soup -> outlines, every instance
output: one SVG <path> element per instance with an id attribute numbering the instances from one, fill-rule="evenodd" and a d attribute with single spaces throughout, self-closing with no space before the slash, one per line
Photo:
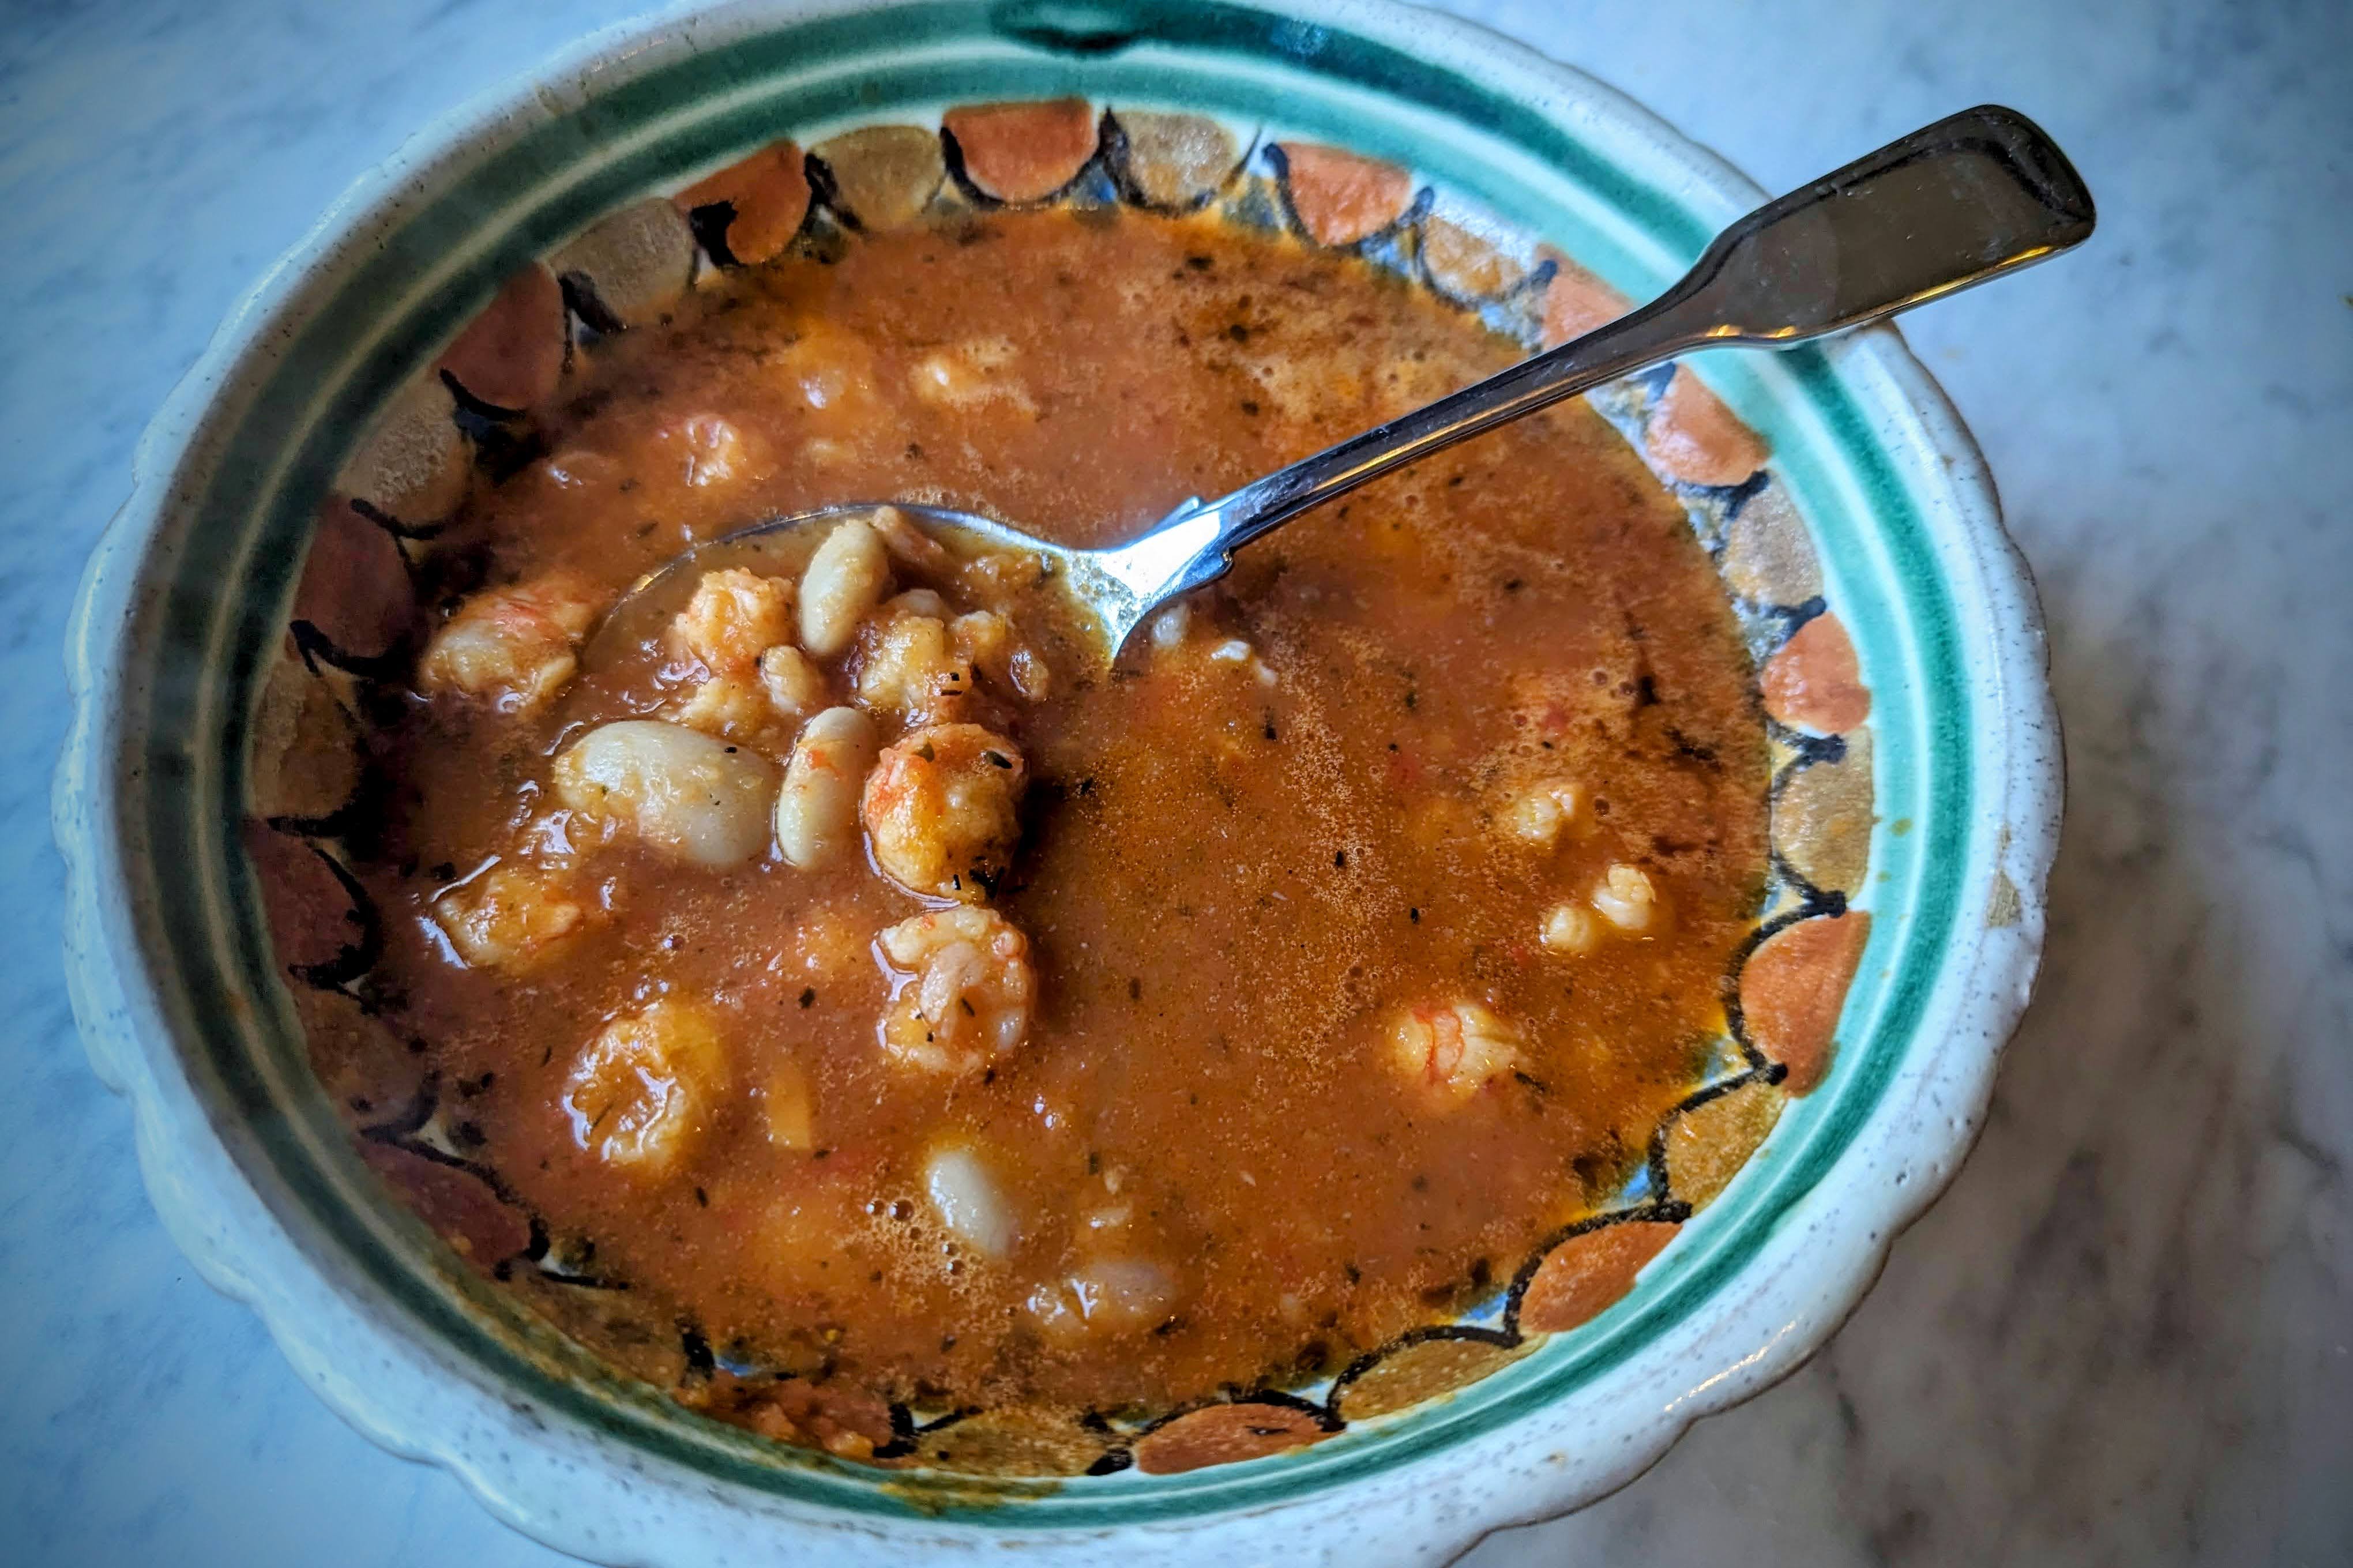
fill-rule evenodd
<path id="1" fill-rule="evenodd" d="M 1493 1293 L 1534 1245 L 1621 1187 L 1725 1029 L 1722 987 L 1766 889 L 1767 757 L 1753 670 L 1719 581 L 1678 505 L 1599 416 L 1573 402 L 1375 483 L 1242 552 L 1230 577 L 1163 613 L 1107 668 L 1034 560 L 959 554 L 893 509 L 694 563 L 659 616 L 582 668 L 589 632 L 626 585 L 686 548 L 773 514 L 868 497 L 960 506 L 1076 544 L 1132 537 L 1187 495 L 1212 495 L 1509 363 L 1519 346 L 1361 260 L 1211 217 L 1044 211 L 982 213 L 727 274 L 659 326 L 592 343 L 501 482 L 478 488 L 425 567 L 435 616 L 376 748 L 385 789 L 352 871 L 383 917 L 374 1004 L 459 1099 L 459 1142 L 542 1223 L 541 1269 L 611 1289 L 572 1328 L 720 1415 L 863 1455 L 877 1435 L 811 1418 L 788 1387 L 939 1409 L 1008 1405 L 1146 1411 L 1311 1377 Z"/>

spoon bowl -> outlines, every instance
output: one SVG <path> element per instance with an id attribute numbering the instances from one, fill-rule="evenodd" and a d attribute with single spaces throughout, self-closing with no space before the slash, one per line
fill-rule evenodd
<path id="1" fill-rule="evenodd" d="M 1051 542 L 976 512 L 904 501 L 858 501 L 834 504 L 772 517 L 690 547 L 636 579 L 605 616 L 582 654 L 582 668 L 593 673 L 608 667 L 654 637 L 686 603 L 703 572 L 739 567 L 765 575 L 798 575 L 816 543 L 835 525 L 856 519 L 871 521 L 887 509 L 902 514 L 955 555 L 967 558 L 989 554 L 1029 555 L 1039 560 L 1042 573 L 1066 581 L 1072 602 L 1099 631 L 1103 647 L 1114 653 L 1149 608 L 1134 610 L 1134 619 L 1106 626 L 1106 618 L 1126 610 L 1136 596 L 1101 563 L 1112 552 L 1085 551 Z"/>

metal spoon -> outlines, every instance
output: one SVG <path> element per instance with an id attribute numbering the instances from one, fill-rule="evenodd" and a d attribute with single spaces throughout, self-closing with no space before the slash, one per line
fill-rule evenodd
<path id="1" fill-rule="evenodd" d="M 1225 574 L 1236 548 L 1384 473 L 1595 386 L 1699 348 L 1732 345 L 1782 348 L 1869 323 L 2069 250 L 2092 234 L 2095 214 L 2090 194 L 2061 150 L 2022 114 L 1986 105 L 1939 121 L 1743 217 L 1719 235 L 1688 274 L 1656 300 L 1598 330 L 1207 502 L 1188 499 L 1149 531 L 1124 545 L 1093 550 L 1063 546 L 975 513 L 904 502 L 890 503 L 966 551 L 1007 550 L 1040 557 L 1097 624 L 1109 658 L 1162 604 Z M 778 517 L 695 547 L 639 580 L 604 621 L 588 653 L 643 635 L 642 601 L 686 568 L 756 552 L 762 541 L 875 510 L 881 502 L 856 502 Z"/>

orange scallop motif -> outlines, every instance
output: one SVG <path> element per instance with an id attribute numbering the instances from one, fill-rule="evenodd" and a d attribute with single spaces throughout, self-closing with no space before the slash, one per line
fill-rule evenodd
<path id="1" fill-rule="evenodd" d="M 1555 263 L 1556 272 L 1546 286 L 1541 323 L 1542 347 L 1552 348 L 1588 333 L 1623 315 L 1629 307 L 1627 298 L 1551 247 L 1539 250 L 1540 258 Z"/>
<path id="2" fill-rule="evenodd" d="M 1786 725 L 1823 734 L 1841 733 L 1865 722 L 1871 710 L 1870 692 L 1861 680 L 1857 658 L 1851 640 L 1835 614 L 1822 613 L 1806 623 L 1771 658 L 1758 678 L 1765 710 Z"/>
<path id="3" fill-rule="evenodd" d="M 1743 967 L 1738 990 L 1748 1039 L 1769 1058 L 1781 1063 L 1788 1069 L 1782 1087 L 1792 1095 L 1806 1093 L 1821 1080 L 1831 1058 L 1834 1033 L 1869 931 L 1869 913 L 1852 910 L 1841 915 L 1806 920 L 1784 928 L 1760 944 Z"/>
<path id="4" fill-rule="evenodd" d="M 531 1241 L 529 1222 L 522 1213 L 501 1201 L 483 1181 L 468 1172 L 396 1146 L 364 1140 L 360 1150 L 367 1163 L 401 1193 L 422 1219 L 471 1261 L 486 1266 L 524 1252 Z"/>
<path id="5" fill-rule="evenodd" d="M 802 228 L 813 197 L 800 149 L 780 141 L 637 215 L 637 228 L 598 249 L 635 208 L 616 215 L 565 250 L 621 325 L 653 319 L 693 274 L 693 248 L 681 214 L 727 203 L 726 251 L 750 265 L 778 256 Z M 1342 1426 L 1474 1380 L 1523 1349 L 1448 1339 L 1408 1346 L 1335 1394 L 1335 1413 L 1260 1398 L 1193 1409 L 1143 1433 L 1129 1449 L 1139 1471 L 1160 1476 L 1261 1458 L 1315 1444 Z M 1804 1094 L 1826 1073 L 1841 1008 L 1865 944 L 1870 916 L 1856 911 L 1798 921 L 1758 946 L 1742 971 L 1739 991 L 1750 1042 L 1787 1068 L 1786 1090 Z M 349 654 L 389 652 L 417 618 L 401 543 L 337 499 L 322 515 L 295 609 Z M 972 187 L 1000 201 L 1033 204 L 1065 194 L 1099 150 L 1098 119 L 1085 99 L 965 105 L 942 117 Z M 563 287 L 544 264 L 516 273 L 438 363 L 472 399 L 518 412 L 548 398 L 562 379 L 565 339 Z M 1680 1227 L 1672 1222 L 1628 1219 L 1584 1232 L 1556 1245 L 1526 1279 L 1514 1321 L 1530 1335 L 1572 1330 L 1621 1300 Z M 364 938 L 363 914 L 326 858 L 306 840 L 252 823 L 247 828 L 283 963 L 329 968 Z M 939 136 L 924 127 L 877 126 L 846 133 L 816 151 L 830 198 L 857 228 L 881 229 L 913 221 L 931 205 L 944 176 Z M 1325 145 L 1284 142 L 1276 148 L 1289 205 L 1302 231 L 1324 247 L 1351 246 L 1395 226 L 1413 206 L 1410 171 Z M 763 1434 L 864 1460 L 894 1438 L 891 1407 L 868 1394 L 796 1379 L 752 1389 L 721 1373 L 682 1401 L 738 1415 Z M 512 1256 L 529 1245 L 528 1221 L 476 1176 L 407 1149 L 367 1141 L 361 1152 L 431 1225 L 481 1264 Z M 1650 413 L 1643 444 L 1664 473 L 1691 484 L 1737 485 L 1763 467 L 1768 449 L 1694 374 L 1678 366 Z M 1844 627 L 1827 613 L 1805 624 L 1770 660 L 1761 678 L 1766 709 L 1783 722 L 1821 733 L 1848 733 L 1867 720 L 1872 702 Z M 1554 249 L 1540 249 L 1556 268 L 1541 300 L 1541 342 L 1554 347 L 1624 314 L 1627 299 Z M 438 520 L 464 491 L 466 447 L 439 409 L 412 423 L 433 437 L 406 443 L 439 463 L 376 461 L 421 498 L 407 522 Z M 1433 218 L 1422 235 L 1426 269 L 1463 295 L 1495 295 L 1525 275 L 1485 240 Z M 1217 122 L 1198 120 L 1166 133 L 1187 155 L 1161 183 L 1134 183 L 1151 202 L 1204 199 L 1240 155 Z M 1013 1473 L 1069 1474 L 1118 1438 L 1042 1421 L 1034 1432 L 1008 1417 L 1010 1436 L 987 1451 L 1024 1456 Z M 981 1417 L 960 1438 L 995 1438 Z M 1743 1092 L 1780 1104 L 1767 1084 Z M 1186 116 L 1134 116 L 1175 126 Z"/>
<path id="6" fill-rule="evenodd" d="M 535 261 L 516 272 L 444 353 L 438 365 L 472 398 L 495 409 L 519 413 L 533 407 L 554 391 L 562 375 L 565 345 L 565 306 L 560 285 L 550 268 Z"/>
<path id="7" fill-rule="evenodd" d="M 1531 1278 L 1519 1304 L 1518 1326 L 1525 1332 L 1553 1332 L 1569 1330 L 1591 1319 L 1630 1292 L 1641 1270 L 1672 1240 L 1679 1228 L 1675 1224 L 1655 1221 L 1624 1221 L 1573 1236 L 1553 1249 Z"/>
<path id="8" fill-rule="evenodd" d="M 308 623 L 343 653 L 369 658 L 384 655 L 403 639 L 417 614 L 413 591 L 399 545 L 386 530 L 361 516 L 347 500 L 332 497 L 322 507 L 292 608 L 292 620 Z"/>
<path id="9" fill-rule="evenodd" d="M 795 238 L 806 216 L 812 199 L 802 153 L 794 142 L 781 141 L 691 185 L 672 199 L 680 210 L 686 213 L 723 203 L 733 210 L 723 233 L 726 250 L 736 262 L 754 266 L 774 258 Z"/>
<path id="10" fill-rule="evenodd" d="M 1098 138 L 1096 121 L 1086 99 L 1068 98 L 1046 101 L 979 104 L 950 110 L 943 118 L 944 128 L 954 137 L 967 177 L 982 193 L 1007 202 L 1041 202 L 1070 184 L 1095 153 Z"/>
<path id="11" fill-rule="evenodd" d="M 1137 1469 L 1148 1474 L 1175 1474 L 1212 1466 L 1266 1457 L 1313 1444 L 1330 1435 L 1324 1423 L 1313 1413 L 1293 1406 L 1261 1403 L 1240 1403 L 1210 1405 L 1181 1415 L 1154 1429 L 1135 1443 L 1133 1452 Z"/>
<path id="12" fill-rule="evenodd" d="M 1337 247 L 1356 243 L 1394 223 L 1406 211 L 1411 197 L 1411 175 L 1401 167 L 1318 144 L 1286 142 L 1276 145 L 1286 168 L 1291 205 L 1303 229 L 1320 244 Z"/>
<path id="13" fill-rule="evenodd" d="M 1763 466 L 1769 453 L 1763 441 L 1685 366 L 1676 366 L 1663 395 L 1652 410 L 1645 433 L 1645 446 L 1653 461 L 1671 477 L 1687 483 L 1723 486 L 1740 484 Z"/>
<path id="14" fill-rule="evenodd" d="M 242 830 L 243 842 L 255 867 L 277 955 L 284 970 L 315 970 L 336 963 L 347 949 L 361 945 L 365 930 L 350 893 L 319 850 L 304 838 L 248 819 Z"/>

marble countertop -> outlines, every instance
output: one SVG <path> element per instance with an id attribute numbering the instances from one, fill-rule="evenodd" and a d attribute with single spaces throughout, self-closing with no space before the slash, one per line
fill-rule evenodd
<path id="1" fill-rule="evenodd" d="M 2024 108 L 2071 150 L 2102 204 L 2103 232 L 2084 255 L 1913 317 L 1910 336 L 1981 438 L 2044 593 L 2072 790 L 2040 995 L 2007 1061 L 1982 1143 L 1846 1329 L 1799 1374 L 1746 1406 L 1701 1425 L 1647 1477 L 1574 1518 L 1493 1537 L 1465 1560 L 1480 1568 L 1593 1562 L 2316 1563 L 2353 1561 L 2353 9 L 2337 2 L 2074 6 L 2024 0 L 1885 6 L 1852 0 L 1561 7 L 1544 0 L 1488 0 L 1455 7 L 1596 72 L 1779 189 L 1950 110 L 1989 99 Z M 301 1388 L 250 1315 L 205 1289 L 164 1236 L 137 1182 L 129 1111 L 87 1069 L 58 974 L 59 866 L 45 822 L 48 774 L 66 726 L 59 644 L 77 572 L 125 486 L 133 440 L 234 298 L 359 173 L 434 114 L 587 29 L 638 8 L 629 0 L 520 6 L 482 0 L 0 1 L 0 894 L 20 938 L 0 954 L 0 1559 L 45 1563 L 524 1565 L 565 1561 L 496 1525 L 446 1476 L 378 1452 Z"/>

